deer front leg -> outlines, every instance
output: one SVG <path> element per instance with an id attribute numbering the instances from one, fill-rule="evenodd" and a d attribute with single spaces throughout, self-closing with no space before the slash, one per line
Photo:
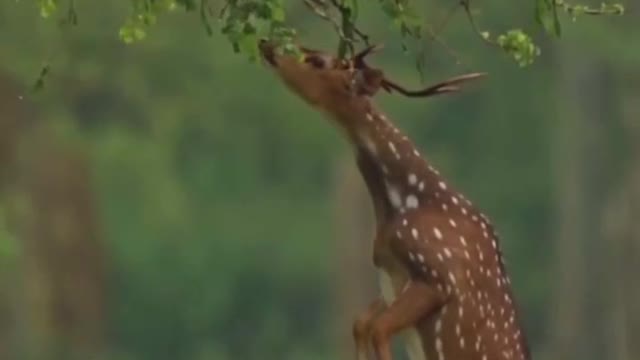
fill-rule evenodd
<path id="1" fill-rule="evenodd" d="M 392 360 L 390 343 L 392 336 L 409 327 L 416 325 L 419 320 L 431 314 L 437 309 L 444 304 L 445 299 L 439 292 L 428 285 L 419 281 L 411 281 L 401 294 L 399 294 L 395 301 L 382 311 L 373 321 L 371 325 L 371 338 L 374 351 L 378 360 Z"/>
<path id="2" fill-rule="evenodd" d="M 380 312 L 386 308 L 386 304 L 383 299 L 379 298 L 371 303 L 364 312 L 357 317 L 353 325 L 353 335 L 355 343 L 357 358 L 359 360 L 368 360 L 368 346 L 370 341 L 371 325 L 373 320 Z"/>

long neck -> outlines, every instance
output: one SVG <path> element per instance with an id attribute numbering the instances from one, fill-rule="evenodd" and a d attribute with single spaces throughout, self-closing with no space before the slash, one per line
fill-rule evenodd
<path id="1" fill-rule="evenodd" d="M 373 202 L 377 219 L 379 224 L 398 214 L 435 203 L 436 199 L 449 193 L 447 185 L 436 170 L 424 159 L 409 138 L 405 135 L 368 101 L 358 105 L 359 110 L 347 112 L 339 115 L 342 124 L 355 148 L 359 169 L 366 183 Z"/>

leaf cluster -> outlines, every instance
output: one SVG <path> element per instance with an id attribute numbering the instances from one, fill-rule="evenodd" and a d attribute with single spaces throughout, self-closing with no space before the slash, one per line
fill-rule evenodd
<path id="1" fill-rule="evenodd" d="M 281 51 L 294 52 L 293 40 L 296 36 L 296 30 L 286 24 L 286 8 L 284 0 L 225 0 L 219 10 L 215 11 L 211 0 L 131 0 L 131 13 L 119 30 L 119 37 L 127 44 L 145 39 L 150 27 L 156 24 L 160 16 L 179 9 L 189 12 L 197 12 L 205 30 L 210 36 L 213 32 L 212 19 L 217 18 L 220 24 L 220 31 L 226 36 L 235 52 L 242 53 L 254 61 L 258 56 L 258 41 L 263 37 L 269 38 L 278 44 Z M 339 53 L 342 57 L 351 49 L 358 36 L 367 43 L 368 36 L 359 30 L 356 25 L 360 5 L 358 0 L 303 0 L 316 15 L 332 22 L 336 31 L 340 35 Z M 602 3 L 599 7 L 568 3 L 563 0 L 535 0 L 535 19 L 548 35 L 560 37 L 561 31 L 560 13 L 566 13 L 574 22 L 579 15 L 622 15 L 624 11 L 623 5 Z M 459 5 L 465 9 L 473 28 L 483 41 L 499 48 L 521 66 L 530 65 L 541 52 L 531 36 L 520 28 L 511 29 L 492 38 L 489 31 L 479 29 L 472 13 L 471 0 L 462 0 Z M 413 0 L 378 0 L 378 6 L 404 39 L 420 39 L 427 35 L 428 24 L 420 15 Z M 50 18 L 58 9 L 60 0 L 38 0 L 41 17 Z M 72 0 L 68 0 L 67 22 L 76 24 L 77 18 Z M 333 17 L 334 12 L 339 14 L 339 21 Z M 407 48 L 403 41 L 403 49 Z"/>

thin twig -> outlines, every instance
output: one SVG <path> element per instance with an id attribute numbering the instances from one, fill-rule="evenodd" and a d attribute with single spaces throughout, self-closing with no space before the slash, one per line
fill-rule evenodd
<path id="1" fill-rule="evenodd" d="M 462 65 L 460 64 L 468 65 L 468 61 L 462 59 L 462 57 L 459 53 L 445 43 L 440 34 L 444 29 L 449 22 L 453 17 L 461 5 L 460 3 L 455 3 L 448 11 L 442 20 L 435 27 L 425 23 L 425 27 L 427 31 L 426 35 L 428 36 L 430 40 L 439 45 L 444 49 L 451 58 L 455 59 L 457 65 Z"/>
<path id="2" fill-rule="evenodd" d="M 445 17 L 442 19 L 440 24 L 433 30 L 437 33 L 443 31 L 445 27 L 448 23 L 453 17 L 457 11 L 461 4 L 457 3 L 455 3 L 450 9 Z"/>
<path id="3" fill-rule="evenodd" d="M 470 9 L 469 0 L 461 0 L 460 4 L 464 9 L 471 26 L 474 32 L 486 43 L 493 46 L 499 46 L 498 43 L 485 36 L 481 30 L 478 27 L 475 21 L 475 19 Z"/>
<path id="4" fill-rule="evenodd" d="M 46 57 L 41 67 L 35 80 L 31 86 L 31 93 L 37 93 L 43 89 L 46 81 L 50 78 L 52 71 L 52 65 L 55 59 L 61 51 L 60 46 L 52 43 L 49 46 Z M 66 36 L 70 30 L 69 30 L 72 26 L 76 26 L 78 21 L 74 0 L 69 0 L 66 15 L 64 18 L 59 19 L 57 26 L 62 37 Z"/>
<path id="5" fill-rule="evenodd" d="M 230 5 L 230 2 L 227 0 L 221 8 L 219 13 L 218 15 L 219 19 L 223 19 Z"/>
<path id="6" fill-rule="evenodd" d="M 354 22 L 348 21 L 348 25 L 355 34 L 364 42 L 365 46 L 370 47 L 370 39 L 368 35 L 362 31 L 356 26 Z M 351 17 L 351 10 L 347 7 L 343 5 L 339 4 L 337 0 L 331 0 L 332 4 L 340 11 L 343 18 L 349 20 Z M 358 5 L 357 1 L 353 3 Z M 357 8 L 356 13 L 357 15 Z M 354 19 L 355 21 L 355 16 Z"/>
<path id="7" fill-rule="evenodd" d="M 338 55 L 342 58 L 346 56 L 347 52 L 354 53 L 354 43 L 359 41 L 355 39 L 354 35 L 358 37 L 366 46 L 370 45 L 368 35 L 356 27 L 352 20 L 352 10 L 348 7 L 342 4 L 337 0 L 331 0 L 331 4 L 340 14 L 341 19 L 339 20 L 331 16 L 328 12 L 327 4 L 322 0 L 303 0 L 304 4 L 319 17 L 329 22 L 341 39 L 338 46 Z"/>
<path id="8" fill-rule="evenodd" d="M 339 35 L 341 43 L 343 42 L 347 43 L 351 43 L 354 41 L 348 37 L 345 33 L 343 27 L 339 24 L 337 20 L 332 17 L 328 14 L 325 9 L 320 8 L 317 3 L 316 3 L 311 0 L 303 0 L 304 4 L 319 17 L 329 22 L 333 26 L 335 31 Z"/>
<path id="9" fill-rule="evenodd" d="M 353 38 L 354 30 L 354 26 L 351 20 L 352 13 L 350 8 L 338 3 L 338 0 L 331 0 L 334 7 L 340 12 L 341 18 L 341 30 L 345 36 L 341 39 L 338 45 L 338 58 L 346 58 L 347 52 L 354 53 Z"/>
<path id="10" fill-rule="evenodd" d="M 432 27 L 426 24 L 425 28 L 427 29 L 427 36 L 434 42 L 442 47 L 451 57 L 455 59 L 458 64 L 464 63 L 467 64 L 467 62 L 461 60 L 461 55 L 449 46 L 443 40 L 440 35 L 436 33 Z"/>
<path id="11" fill-rule="evenodd" d="M 578 5 L 572 5 L 567 3 L 562 0 L 554 0 L 554 5 L 561 8 L 570 15 L 581 14 L 597 16 L 598 15 L 623 15 L 624 11 L 624 7 L 618 4 L 610 5 L 606 4 L 602 4 L 600 9 L 586 6 Z"/>
<path id="12" fill-rule="evenodd" d="M 209 19 L 208 15 L 210 14 L 210 10 L 208 0 L 200 0 L 200 19 L 209 37 L 213 35 L 213 30 L 210 23 L 209 24 Z"/>
<path id="13" fill-rule="evenodd" d="M 366 34 L 354 26 L 353 29 L 356 35 L 364 42 L 365 46 L 370 46 L 370 39 L 369 35 Z"/>

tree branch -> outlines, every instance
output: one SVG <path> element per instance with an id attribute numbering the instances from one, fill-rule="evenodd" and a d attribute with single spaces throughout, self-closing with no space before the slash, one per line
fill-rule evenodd
<path id="1" fill-rule="evenodd" d="M 595 8 L 584 5 L 571 5 L 567 3 L 563 0 L 554 0 L 555 6 L 562 8 L 564 11 L 573 16 L 582 14 L 595 16 L 600 15 L 624 15 L 624 7 L 619 4 L 613 4 L 613 5 L 602 3 L 600 8 Z"/>
<path id="2" fill-rule="evenodd" d="M 330 16 L 327 12 L 326 5 L 324 9 L 319 6 L 321 5 L 312 0 L 303 0 L 304 3 L 314 14 L 330 23 L 334 28 L 334 29 L 339 36 L 341 42 L 349 42 L 353 41 L 346 35 L 342 25 L 334 18 Z"/>

